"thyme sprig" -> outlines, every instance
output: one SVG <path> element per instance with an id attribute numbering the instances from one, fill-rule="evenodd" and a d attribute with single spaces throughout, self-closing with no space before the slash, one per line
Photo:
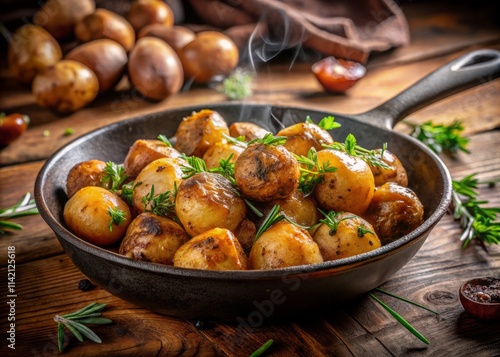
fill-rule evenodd
<path id="1" fill-rule="evenodd" d="M 275 136 L 271 133 L 267 133 L 264 137 L 260 138 L 256 138 L 248 142 L 248 146 L 249 145 L 256 143 L 267 145 L 276 146 L 285 144 L 287 140 L 287 136 Z"/>
<path id="2" fill-rule="evenodd" d="M 102 341 L 90 328 L 85 325 L 89 324 L 96 325 L 109 324 L 113 322 L 110 319 L 101 317 L 101 311 L 105 308 L 106 304 L 93 303 L 75 312 L 61 316 L 57 315 L 54 317 L 54 321 L 58 323 L 58 347 L 60 352 L 62 352 L 64 348 L 64 329 L 67 328 L 81 343 L 84 337 L 86 337 L 90 340 L 96 343 L 101 343 Z"/>
<path id="3" fill-rule="evenodd" d="M 341 127 L 341 123 L 335 122 L 335 120 L 334 116 L 330 115 L 321 119 L 319 123 L 317 125 L 321 128 L 328 131 L 337 128 Z M 311 116 L 307 116 L 305 120 L 306 123 L 315 124 L 310 117 Z"/>
<path id="4" fill-rule="evenodd" d="M 28 192 L 14 205 L 6 208 L 0 209 L 0 234 L 4 234 L 6 233 L 5 229 L 22 230 L 23 226 L 19 224 L 13 222 L 2 220 L 4 219 L 8 219 L 25 216 L 38 214 L 39 212 L 36 206 L 34 199 L 31 199 L 31 194 Z"/>
<path id="5" fill-rule="evenodd" d="M 332 230 L 334 235 L 337 232 L 338 226 L 342 221 L 357 217 L 354 215 L 349 215 L 342 217 L 338 217 L 344 212 L 338 211 L 340 212 L 331 211 L 327 213 L 322 210 L 318 208 L 319 212 L 325 217 L 321 219 L 318 221 L 325 224 Z"/>
<path id="6" fill-rule="evenodd" d="M 102 179 L 102 183 L 110 186 L 109 191 L 115 192 L 120 189 L 122 184 L 128 177 L 122 164 L 117 164 L 109 160 L 106 164 L 104 171 L 105 175 Z"/>
<path id="7" fill-rule="evenodd" d="M 155 189 L 153 184 L 149 193 L 143 197 L 141 201 L 145 207 L 144 212 L 150 212 L 157 215 L 166 217 L 173 212 L 175 205 L 175 198 L 177 194 L 177 186 L 174 182 L 174 189 L 163 192 L 155 195 Z"/>
<path id="8" fill-rule="evenodd" d="M 302 155 L 300 156 L 294 155 L 300 165 L 299 189 L 306 197 L 310 195 L 313 191 L 316 186 L 324 180 L 324 175 L 327 173 L 337 171 L 337 167 L 330 166 L 329 160 L 322 164 L 318 164 L 317 152 L 315 148 L 311 147 L 308 152 L 307 157 Z"/>
<path id="9" fill-rule="evenodd" d="M 291 224 L 304 229 L 307 230 L 311 229 L 311 227 L 301 225 L 291 219 L 284 214 L 281 210 L 281 206 L 277 204 L 272 207 L 272 208 L 268 213 L 264 219 L 256 234 L 254 238 L 254 242 L 257 241 L 260 236 L 268 229 L 273 225 L 277 223 L 282 220 L 284 220 Z"/>
<path id="10" fill-rule="evenodd" d="M 136 182 L 132 181 L 122 185 L 120 195 L 128 204 L 132 205 L 133 203 L 133 195 L 134 189 L 138 186 L 142 184 L 142 182 Z"/>
<path id="11" fill-rule="evenodd" d="M 125 222 L 126 216 L 125 212 L 122 210 L 118 209 L 118 207 L 108 207 L 108 213 L 110 217 L 111 217 L 109 226 L 109 230 L 112 231 L 114 225 L 118 226 L 124 222 Z"/>
<path id="12" fill-rule="evenodd" d="M 181 158 L 183 159 L 187 162 L 181 166 L 181 169 L 184 175 L 182 176 L 183 180 L 191 177 L 198 173 L 204 172 L 208 172 L 206 165 L 206 164 L 203 159 L 200 158 L 195 156 L 188 156 L 182 153 Z"/>
<path id="13" fill-rule="evenodd" d="M 470 140 L 462 135 L 464 128 L 463 124 L 460 121 L 456 120 L 449 125 L 439 124 L 435 124 L 431 120 L 419 125 L 405 121 L 403 122 L 412 128 L 410 135 L 421 141 L 437 154 L 445 153 L 446 154 L 455 154 L 460 151 L 467 153 L 471 152 L 466 148 Z"/>

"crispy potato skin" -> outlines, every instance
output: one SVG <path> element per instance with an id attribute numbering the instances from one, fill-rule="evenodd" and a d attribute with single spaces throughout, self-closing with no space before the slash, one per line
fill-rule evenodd
<path id="1" fill-rule="evenodd" d="M 233 122 L 229 127 L 229 135 L 235 138 L 243 136 L 245 141 L 250 141 L 259 138 L 263 138 L 269 131 L 263 128 L 256 124 L 249 122 Z"/>
<path id="2" fill-rule="evenodd" d="M 387 182 L 395 182 L 401 186 L 408 187 L 408 178 L 406 170 L 396 155 L 388 150 L 384 150 L 382 161 L 386 163 L 391 168 L 387 169 L 373 166 L 374 165 L 369 165 L 372 172 L 374 176 L 375 182 L 375 186 L 380 186 Z M 380 158 L 381 149 L 374 150 Z"/>
<path id="3" fill-rule="evenodd" d="M 189 156 L 193 155 L 201 158 L 211 145 L 224 140 L 223 134 L 229 135 L 227 123 L 219 113 L 211 110 L 202 110 L 198 112 L 194 112 L 189 116 L 184 118 L 179 125 L 175 134 L 176 142 L 174 146 L 177 150 Z"/>
<path id="4" fill-rule="evenodd" d="M 374 196 L 367 210 L 363 216 L 366 220 L 372 224 L 381 240 L 384 245 L 389 243 L 411 232 L 423 223 L 424 208 L 416 194 L 411 189 L 404 187 L 392 182 L 387 182 L 375 190 Z"/>
<path id="5" fill-rule="evenodd" d="M 323 258 L 326 261 L 344 258 L 367 252 L 380 247 L 381 243 L 372 225 L 362 218 L 347 212 L 337 215 L 340 221 L 335 232 L 327 225 L 323 223 L 316 229 L 313 235 L 313 239 L 318 245 Z M 360 226 L 375 233 L 365 233 L 360 237 L 358 234 L 358 228 Z"/>
<path id="6" fill-rule="evenodd" d="M 316 124 L 303 122 L 304 123 L 298 123 L 287 127 L 279 131 L 276 135 L 279 136 L 286 136 L 287 140 L 284 146 L 291 152 L 301 156 L 306 156 L 311 147 L 314 147 L 318 151 L 323 149 L 323 144 L 328 145 L 333 143 L 333 138 L 328 132 L 317 125 Z"/>
<path id="7" fill-rule="evenodd" d="M 178 249 L 174 257 L 174 266 L 179 267 L 195 269 L 212 270 L 246 270 L 247 264 L 247 258 L 240 244 L 234 235 L 230 230 L 221 228 L 215 228 L 194 237 Z"/>
<path id="8" fill-rule="evenodd" d="M 127 174 L 131 177 L 135 178 L 147 165 L 155 160 L 162 158 L 179 158 L 182 154 L 172 147 L 159 140 L 142 139 L 140 140 L 136 140 L 130 148 L 124 160 L 124 167 Z"/>
<path id="9" fill-rule="evenodd" d="M 218 167 L 221 159 L 227 160 L 231 156 L 230 162 L 234 163 L 245 148 L 241 146 L 232 144 L 225 142 L 219 142 L 210 146 L 204 154 L 202 158 L 205 162 L 207 169 Z"/>
<path id="10" fill-rule="evenodd" d="M 344 152 L 327 149 L 318 152 L 317 158 L 320 165 L 325 165 L 328 161 L 330 166 L 337 167 L 336 171 L 324 174 L 324 180 L 318 184 L 314 190 L 314 194 L 319 206 L 326 210 L 342 211 L 351 212 L 357 215 L 362 215 L 368 207 L 373 196 L 375 187 L 373 175 L 368 165 L 362 160 L 356 157 L 351 156 Z"/>
<path id="11" fill-rule="evenodd" d="M 171 219 L 160 216 L 150 213 L 142 213 L 135 218 L 130 224 L 119 248 L 119 253 L 135 260 L 148 261 L 160 264 L 173 265 L 173 257 L 180 246 L 187 242 L 190 238 L 181 226 Z"/>
<path id="12" fill-rule="evenodd" d="M 259 270 L 280 268 L 308 264 L 324 262 L 318 246 L 313 240 L 308 232 L 292 224 L 285 221 L 281 221 L 273 225 L 260 236 L 254 244 L 249 255 L 248 266 L 249 269 L 259 269 Z"/>
<path id="13" fill-rule="evenodd" d="M 290 219 L 301 226 L 311 227 L 317 223 L 321 217 L 320 213 L 317 209 L 317 204 L 314 198 L 310 196 L 305 197 L 301 190 L 295 190 L 290 196 L 283 199 L 275 200 L 266 205 L 264 210 L 265 216 L 276 204 L 280 205 L 281 211 L 284 214 Z"/>
<path id="14" fill-rule="evenodd" d="M 131 214 L 128 205 L 115 194 L 103 188 L 95 186 L 88 186 L 81 189 L 77 192 L 69 199 L 64 208 L 63 215 L 64 220 L 69 229 L 77 236 L 89 242 L 99 246 L 105 246 L 110 245 L 118 241 L 125 233 L 127 228 L 131 221 Z M 109 208 L 116 208 L 124 212 L 125 216 L 124 222 L 119 225 L 113 224 L 111 232 L 110 227 L 111 217 L 108 211 Z"/>
<path id="15" fill-rule="evenodd" d="M 300 174 L 298 162 L 287 149 L 282 146 L 276 146 L 257 143 L 248 146 L 240 155 L 235 163 L 234 174 L 236 182 L 243 194 L 250 199 L 260 202 L 269 202 L 273 200 L 285 198 L 291 195 L 298 187 Z"/>
<path id="16" fill-rule="evenodd" d="M 247 218 L 244 218 L 236 230 L 235 234 L 244 251 L 248 255 L 252 247 L 257 230 L 257 228 L 254 222 Z"/>
<path id="17" fill-rule="evenodd" d="M 186 230 L 192 237 L 214 228 L 226 228 L 234 232 L 246 215 L 246 206 L 243 200 L 235 192 L 230 182 L 222 176 L 218 174 L 204 172 L 196 174 L 185 180 L 179 185 L 175 203 L 175 209 L 177 216 Z"/>
<path id="18" fill-rule="evenodd" d="M 102 181 L 105 175 L 104 171 L 106 166 L 106 162 L 99 160 L 88 160 L 77 164 L 72 167 L 67 176 L 66 191 L 69 198 L 70 198 L 80 189 L 87 186 L 97 186 L 106 188 Z"/>

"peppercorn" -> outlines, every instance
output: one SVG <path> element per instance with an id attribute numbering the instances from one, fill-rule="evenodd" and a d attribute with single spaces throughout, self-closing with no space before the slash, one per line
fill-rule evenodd
<path id="1" fill-rule="evenodd" d="M 82 291 L 84 291 L 84 292 L 92 290 L 95 286 L 90 280 L 86 279 L 81 279 L 78 284 L 78 288 Z"/>

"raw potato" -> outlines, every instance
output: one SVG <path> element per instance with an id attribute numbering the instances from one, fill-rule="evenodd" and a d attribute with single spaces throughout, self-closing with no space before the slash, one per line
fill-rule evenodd
<path id="1" fill-rule="evenodd" d="M 245 217 L 246 215 L 246 206 L 244 201 L 236 193 L 230 182 L 221 175 L 213 173 L 204 172 L 196 174 L 185 180 L 179 185 L 175 203 L 175 209 L 177 216 L 185 229 L 192 237 L 214 228 L 226 228 L 234 232 Z"/>
<path id="2" fill-rule="evenodd" d="M 92 186 L 97 186 L 107 188 L 103 181 L 105 175 L 106 162 L 99 160 L 86 160 L 88 161 L 81 162 L 73 166 L 69 172 L 67 177 L 66 190 L 68 197 L 70 198 L 83 187 Z"/>
<path id="3" fill-rule="evenodd" d="M 235 138 L 243 136 L 245 141 L 250 141 L 259 138 L 263 138 L 269 131 L 253 123 L 249 122 L 233 122 L 229 127 L 229 135 Z"/>
<path id="4" fill-rule="evenodd" d="M 100 39 L 80 45 L 69 52 L 64 58 L 76 61 L 83 64 L 93 71 L 97 78 L 99 83 L 99 93 L 104 93 L 114 88 L 121 78 L 126 68 L 128 60 L 127 54 L 123 47 L 115 41 L 108 39 Z"/>
<path id="5" fill-rule="evenodd" d="M 156 100 L 162 100 L 173 94 L 178 93 L 182 86 L 184 80 L 182 65 L 178 56 L 172 48 L 163 41 L 159 39 L 150 37 L 146 37 L 137 41 L 136 45 L 131 51 L 128 64 L 128 73 L 131 81 L 138 92 L 148 98 Z"/>
<path id="6" fill-rule="evenodd" d="M 344 152 L 328 149 L 318 151 L 317 155 L 318 163 L 323 166 L 328 162 L 330 166 L 337 167 L 336 171 L 332 172 L 327 172 L 324 176 L 324 180 L 317 185 L 314 190 L 314 194 L 319 206 L 326 210 L 342 211 L 351 212 L 357 215 L 362 215 L 368 207 L 373 196 L 375 187 L 373 175 L 368 165 L 362 160 Z"/>
<path id="7" fill-rule="evenodd" d="M 408 178 L 407 173 L 404 167 L 396 155 L 391 152 L 387 150 L 384 150 L 383 153 L 382 161 L 386 163 L 390 168 L 388 169 L 369 165 L 372 172 L 374 176 L 375 182 L 375 186 L 380 186 L 387 182 L 394 182 L 404 187 L 408 186 Z M 378 149 L 374 151 L 378 154 L 379 159 L 381 150 Z"/>
<path id="8" fill-rule="evenodd" d="M 225 140 L 223 134 L 229 135 L 227 123 L 221 115 L 215 111 L 209 110 L 202 110 L 198 112 L 194 112 L 189 116 L 184 118 L 179 125 L 175 134 L 176 142 L 174 146 L 177 150 L 189 156 L 196 156 L 201 158 L 210 146 L 218 142 Z"/>
<path id="9" fill-rule="evenodd" d="M 19 80 L 25 83 L 31 83 L 35 76 L 40 72 L 53 65 L 62 58 L 62 54 L 61 49 L 57 41 L 45 30 L 39 26 L 28 24 L 18 28 L 9 42 L 8 55 L 8 64 L 12 75 Z"/>
<path id="10" fill-rule="evenodd" d="M 126 234 L 120 245 L 119 253 L 135 260 L 148 261 L 159 264 L 172 265 L 174 256 L 179 247 L 188 241 L 189 237 L 182 227 L 174 221 L 170 219 L 150 213 L 142 213 L 135 218 L 128 227 Z"/>
<path id="11" fill-rule="evenodd" d="M 94 12 L 80 19 L 75 26 L 75 35 L 78 40 L 85 43 L 94 40 L 106 38 L 116 41 L 128 52 L 131 50 L 135 42 L 135 32 L 133 28 L 127 20 L 120 15 L 105 9 L 99 8 Z"/>
<path id="12" fill-rule="evenodd" d="M 160 39 L 164 41 L 169 45 L 179 54 L 180 49 L 184 47 L 188 43 L 192 41 L 196 36 L 194 32 L 186 27 L 182 26 L 175 26 L 171 27 L 163 24 L 151 24 L 144 27 L 139 31 L 138 35 L 138 39 L 145 37 L 155 37 Z"/>
<path id="13" fill-rule="evenodd" d="M 249 256 L 248 265 L 249 269 L 257 269 L 261 270 L 282 268 L 301 265 L 319 263 L 324 262 L 317 244 L 313 240 L 307 231 L 283 220 L 273 225 L 262 234 L 253 245 Z"/>
<path id="14" fill-rule="evenodd" d="M 206 165 L 207 169 L 219 167 L 221 159 L 227 160 L 230 156 L 232 158 L 228 161 L 231 163 L 234 163 L 245 148 L 236 144 L 232 144 L 227 142 L 218 142 L 209 147 L 207 151 L 204 154 L 202 158 Z"/>
<path id="15" fill-rule="evenodd" d="M 78 62 L 70 60 L 61 60 L 53 66 L 38 74 L 33 81 L 32 86 L 32 91 L 38 104 L 41 106 L 63 113 L 67 113 L 75 111 L 85 106 L 94 100 L 98 93 L 99 89 L 99 84 L 96 75 L 86 66 Z"/>
<path id="16" fill-rule="evenodd" d="M 171 8 L 167 4 L 162 1 L 154 0 L 137 0 L 133 2 L 127 15 L 127 19 L 131 24 L 136 32 L 137 32 L 147 25 L 152 24 L 161 24 L 172 27 L 174 23 L 174 14 Z"/>
<path id="17" fill-rule="evenodd" d="M 194 237 L 178 249 L 174 257 L 174 267 L 209 270 L 246 270 L 247 262 L 247 258 L 240 244 L 232 232 L 226 229 L 220 228 L 215 228 L 204 233 Z"/>
<path id="18" fill-rule="evenodd" d="M 71 231 L 79 237 L 89 242 L 99 246 L 105 246 L 113 244 L 123 237 L 131 220 L 131 214 L 128 205 L 120 198 L 115 194 L 103 188 L 95 186 L 82 187 L 73 197 L 69 199 L 64 208 L 63 217 L 66 224 Z M 124 217 L 124 221 L 118 225 L 112 222 L 111 216 L 109 212 L 110 209 L 115 209 L 123 212 Z"/>
<path id="19" fill-rule="evenodd" d="M 303 122 L 304 123 L 298 123 L 287 127 L 279 131 L 276 135 L 279 136 L 286 136 L 287 140 L 284 146 L 291 152 L 300 156 L 306 156 L 311 147 L 314 147 L 318 151 L 324 149 L 323 145 L 329 145 L 333 143 L 333 139 L 328 132 L 317 125 L 316 124 Z"/>
<path id="20" fill-rule="evenodd" d="M 307 227 L 311 227 L 318 223 L 321 216 L 320 212 L 318 211 L 316 202 L 312 196 L 305 197 L 301 190 L 295 190 L 291 195 L 285 198 L 273 201 L 266 205 L 264 212 L 265 216 L 276 204 L 280 206 L 280 211 L 290 219 L 299 225 Z"/>
<path id="21" fill-rule="evenodd" d="M 135 178 L 146 166 L 155 160 L 162 158 L 179 158 L 182 154 L 172 147 L 169 146 L 165 143 L 159 140 L 154 140 L 148 139 L 144 140 L 136 140 L 130 148 L 124 161 L 124 167 L 126 172 L 129 177 Z"/>
<path id="22" fill-rule="evenodd" d="M 64 39 L 73 36 L 76 22 L 87 15 L 93 13 L 95 10 L 95 4 L 94 0 L 47 0 L 41 8 L 33 17 L 33 22 L 37 25 L 42 26 L 58 40 Z"/>
<path id="23" fill-rule="evenodd" d="M 318 245 L 323 258 L 326 261 L 344 258 L 368 252 L 377 248 L 381 247 L 381 243 L 372 225 L 362 218 L 347 212 L 342 212 L 337 217 L 338 224 L 336 231 L 323 222 L 315 231 L 313 235 L 313 239 Z M 372 232 L 367 232 L 363 233 L 359 231 L 359 227 Z"/>

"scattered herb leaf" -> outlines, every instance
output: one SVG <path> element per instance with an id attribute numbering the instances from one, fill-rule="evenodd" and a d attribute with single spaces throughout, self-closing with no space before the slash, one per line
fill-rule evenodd
<path id="1" fill-rule="evenodd" d="M 470 153 L 467 147 L 470 140 L 462 135 L 464 127 L 460 121 L 456 120 L 449 124 L 450 125 L 434 124 L 431 120 L 419 125 L 413 124 L 406 121 L 404 122 L 412 128 L 410 135 L 421 141 L 437 154 L 445 153 L 446 154 L 455 154 L 460 151 L 467 153 Z"/>
<path id="2" fill-rule="evenodd" d="M 39 212 L 36 206 L 34 199 L 31 199 L 31 194 L 28 192 L 14 205 L 6 208 L 0 209 L 0 234 L 6 234 L 5 229 L 23 230 L 23 226 L 19 224 L 12 222 L 2 220 L 25 216 L 38 214 Z"/>
<path id="3" fill-rule="evenodd" d="M 125 212 L 121 210 L 116 207 L 108 207 L 108 214 L 109 214 L 111 218 L 109 228 L 110 231 L 114 230 L 113 229 L 113 225 L 119 226 L 121 224 L 125 221 Z"/>
<path id="4" fill-rule="evenodd" d="M 252 89 L 253 76 L 239 68 L 232 73 L 229 77 L 225 78 L 222 84 L 219 88 L 219 92 L 225 94 L 229 99 L 234 100 L 242 99 L 246 97 L 251 96 L 253 92 Z"/>
<path id="5" fill-rule="evenodd" d="M 64 136 L 69 136 L 73 134 L 74 134 L 75 130 L 72 128 L 66 128 L 63 133 Z"/>
<path id="6" fill-rule="evenodd" d="M 269 339 L 269 340 L 256 350 L 249 356 L 252 357 L 256 357 L 261 356 L 264 352 L 270 348 L 274 341 L 273 339 Z"/>

